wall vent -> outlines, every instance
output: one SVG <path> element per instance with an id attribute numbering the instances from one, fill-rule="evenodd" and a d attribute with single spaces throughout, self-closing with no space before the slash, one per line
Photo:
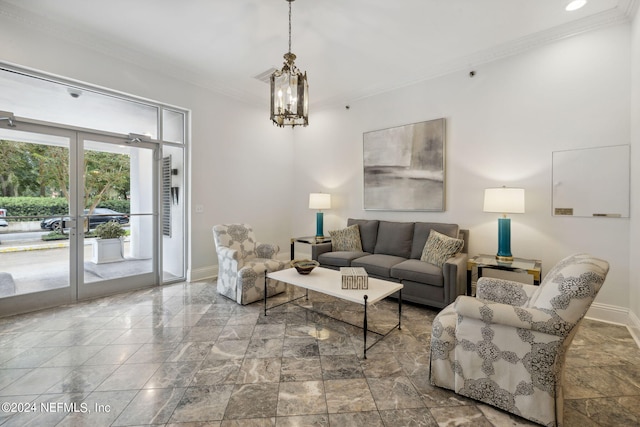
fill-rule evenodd
<path id="1" fill-rule="evenodd" d="M 273 73 L 278 70 L 275 68 L 271 67 L 271 68 L 262 72 L 255 76 L 253 77 L 256 79 L 268 84 L 270 84 L 270 78 Z"/>

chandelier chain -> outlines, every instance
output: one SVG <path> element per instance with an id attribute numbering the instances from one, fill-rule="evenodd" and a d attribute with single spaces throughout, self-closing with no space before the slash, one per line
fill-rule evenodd
<path id="1" fill-rule="evenodd" d="M 288 1 L 289 5 L 289 42 L 288 40 L 289 53 L 291 53 L 291 31 L 292 33 L 291 21 L 292 11 L 291 13 L 292 7 L 291 5 L 292 1 L 293 0 L 290 0 Z"/>

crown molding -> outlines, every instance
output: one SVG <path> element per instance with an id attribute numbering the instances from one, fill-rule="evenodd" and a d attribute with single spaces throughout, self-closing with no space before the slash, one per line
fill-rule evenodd
<path id="1" fill-rule="evenodd" d="M 470 68 L 520 54 L 577 35 L 631 21 L 634 17 L 639 6 L 640 0 L 619 0 L 617 7 L 572 22 L 539 32 L 459 58 L 437 64 L 427 69 L 420 69 L 391 86 L 385 83 L 376 84 L 320 101 L 312 102 L 312 106 L 319 109 L 330 108 L 396 90 L 446 75 L 470 69 Z M 204 71 L 181 66 L 168 58 L 135 49 L 117 42 L 100 38 L 81 30 L 33 13 L 12 4 L 2 4 L 0 16 L 48 35 L 161 75 L 203 88 L 247 104 L 263 106 L 267 100 L 248 91 L 231 87 L 214 79 Z"/>
<path id="2" fill-rule="evenodd" d="M 313 105 L 317 108 L 327 108 L 364 99 L 384 93 L 393 91 L 457 72 L 466 71 L 474 67 L 521 54 L 574 36 L 629 22 L 633 19 L 640 0 L 620 0 L 618 7 L 540 32 L 534 33 L 518 39 L 477 52 L 473 54 L 438 64 L 428 69 L 424 69 L 414 74 L 413 78 L 409 78 L 391 87 L 376 85 L 352 92 L 351 96 L 337 97 Z"/>

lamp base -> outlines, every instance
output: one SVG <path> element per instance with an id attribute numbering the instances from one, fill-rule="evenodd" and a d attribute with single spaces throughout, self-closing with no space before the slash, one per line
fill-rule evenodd
<path id="1" fill-rule="evenodd" d="M 323 223 L 323 212 L 317 212 L 316 215 L 316 240 L 318 240 L 324 238 L 324 233 L 323 228 L 324 230 Z"/>
<path id="2" fill-rule="evenodd" d="M 498 218 L 498 251 L 496 257 L 497 261 L 508 262 L 513 261 L 513 257 L 511 252 L 510 243 L 510 218 Z"/>

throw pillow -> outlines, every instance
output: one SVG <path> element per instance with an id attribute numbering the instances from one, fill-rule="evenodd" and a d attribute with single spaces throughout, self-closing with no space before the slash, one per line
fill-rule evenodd
<path id="1" fill-rule="evenodd" d="M 355 224 L 344 229 L 329 231 L 332 241 L 332 251 L 362 251 L 362 246 L 359 229 L 359 225 Z"/>
<path id="2" fill-rule="evenodd" d="M 441 268 L 447 259 L 461 251 L 464 244 L 464 240 L 449 237 L 432 229 L 426 242 L 422 253 L 421 260 L 437 266 Z"/>

